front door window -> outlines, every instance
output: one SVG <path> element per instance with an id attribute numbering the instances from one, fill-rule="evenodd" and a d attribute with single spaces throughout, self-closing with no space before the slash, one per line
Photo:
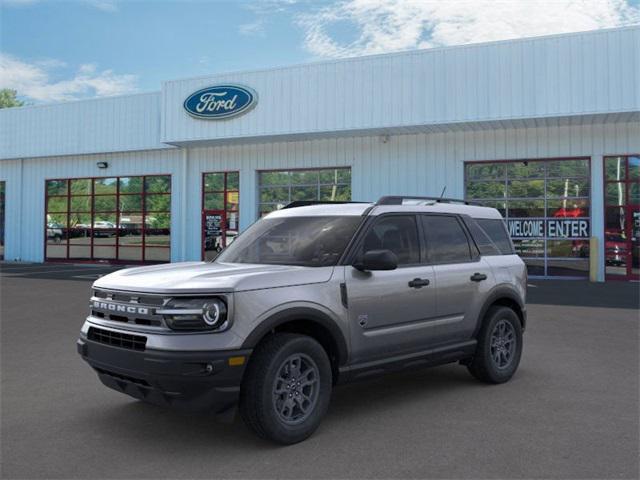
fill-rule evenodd
<path id="1" fill-rule="evenodd" d="M 203 174 L 203 200 L 202 223 L 202 260 L 213 260 L 223 248 L 227 246 L 238 235 L 239 225 L 239 172 L 214 172 Z"/>
<path id="2" fill-rule="evenodd" d="M 607 279 L 638 279 L 640 275 L 640 156 L 618 156 L 614 157 L 606 157 L 604 161 L 605 201 L 605 264 Z"/>

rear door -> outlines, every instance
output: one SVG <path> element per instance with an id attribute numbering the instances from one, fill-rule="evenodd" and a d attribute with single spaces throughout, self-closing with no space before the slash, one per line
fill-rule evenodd
<path id="1" fill-rule="evenodd" d="M 433 265 L 437 288 L 437 318 L 441 324 L 439 340 L 445 342 L 465 340 L 471 337 L 476 327 L 477 317 L 482 306 L 482 302 L 493 281 L 492 273 L 488 264 L 482 260 L 478 251 L 461 219 L 454 215 L 426 215 L 421 215 L 421 223 L 428 262 Z"/>
<path id="2" fill-rule="evenodd" d="M 396 270 L 362 272 L 350 266 L 345 266 L 345 277 L 349 306 L 349 328 L 351 336 L 352 361 L 357 362 L 388 357 L 392 355 L 427 348 L 430 330 L 428 322 L 436 316 L 434 268 L 423 263 L 417 219 L 414 214 L 394 214 L 378 216 L 364 234 L 356 249 L 355 258 L 370 250 L 387 249 L 395 253 L 399 263 Z"/>

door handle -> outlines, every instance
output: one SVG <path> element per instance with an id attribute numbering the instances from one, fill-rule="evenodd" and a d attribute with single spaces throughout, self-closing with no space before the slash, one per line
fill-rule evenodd
<path id="1" fill-rule="evenodd" d="M 428 286 L 431 282 L 427 279 L 424 279 L 416 278 L 408 282 L 408 286 L 412 288 L 420 288 L 424 286 Z"/>
<path id="2" fill-rule="evenodd" d="M 479 282 L 487 279 L 487 275 L 481 273 L 475 272 L 469 279 L 475 282 Z"/>

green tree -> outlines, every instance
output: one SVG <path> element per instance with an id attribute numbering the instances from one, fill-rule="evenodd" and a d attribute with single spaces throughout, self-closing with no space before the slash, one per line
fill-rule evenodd
<path id="1" fill-rule="evenodd" d="M 24 105 L 23 101 L 17 99 L 17 90 L 6 89 L 0 89 L 0 108 L 20 107 Z"/>

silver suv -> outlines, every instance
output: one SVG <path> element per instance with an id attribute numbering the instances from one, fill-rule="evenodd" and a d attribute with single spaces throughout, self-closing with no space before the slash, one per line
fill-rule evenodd
<path id="1" fill-rule="evenodd" d="M 231 419 L 238 405 L 245 423 L 260 436 L 285 444 L 299 442 L 313 433 L 327 410 L 333 385 L 399 369 L 456 362 L 466 366 L 473 376 L 488 383 L 504 383 L 514 375 L 520 361 L 525 323 L 526 268 L 516 254 L 498 210 L 447 199 L 384 197 L 375 203 L 312 204 L 298 201 L 255 222 L 211 263 L 193 262 L 124 269 L 101 278 L 94 283 L 89 314 L 81 330 L 77 349 L 106 386 L 151 403 L 212 410 Z"/>

